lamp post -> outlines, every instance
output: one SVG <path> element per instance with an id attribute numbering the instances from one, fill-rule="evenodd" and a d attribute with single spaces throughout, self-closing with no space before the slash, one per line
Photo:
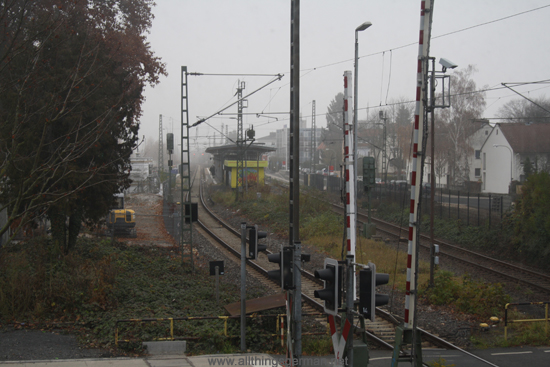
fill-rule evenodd
<path id="1" fill-rule="evenodd" d="M 510 184 L 512 183 L 513 177 L 513 153 L 510 147 L 509 147 L 505 145 L 497 144 L 493 144 L 494 149 L 495 148 L 499 147 L 503 147 L 507 148 L 510 152 L 511 157 L 510 168 Z"/>
<path id="2" fill-rule="evenodd" d="M 353 146 L 352 150 L 353 158 L 353 173 L 354 177 L 352 177 L 354 188 L 354 195 L 357 195 L 357 163 L 358 159 L 357 152 L 357 124 L 358 86 L 358 32 L 363 31 L 370 27 L 372 23 L 367 21 L 358 26 L 355 30 L 355 48 L 354 71 L 354 93 L 353 98 L 354 102 L 353 115 Z M 351 256 L 349 251 L 347 261 L 349 268 L 347 272 L 347 290 L 348 294 L 346 303 L 348 308 L 347 315 L 347 319 L 353 326 L 353 315 L 351 312 L 353 301 L 355 298 L 355 281 L 353 267 L 349 262 L 355 261 L 352 254 Z M 349 364 L 354 366 L 353 353 L 353 332 L 351 339 L 347 347 Z M 354 202 L 352 208 L 356 216 L 357 213 L 357 197 L 352 198 Z M 357 222 L 357 215 L 353 221 Z M 354 226 L 358 225 L 354 222 Z"/>
<path id="3" fill-rule="evenodd" d="M 372 24 L 371 22 L 367 21 L 358 26 L 355 30 L 355 47 L 354 70 L 354 93 L 353 98 L 354 102 L 353 117 L 353 132 L 354 136 L 353 141 L 353 148 L 354 170 L 355 174 L 357 174 L 357 121 L 358 89 L 358 32 L 363 31 L 370 27 Z M 357 201 L 355 204 L 355 212 L 357 212 Z M 354 178 L 356 186 L 357 180 Z M 357 192 L 357 187 L 355 187 L 355 192 Z"/>

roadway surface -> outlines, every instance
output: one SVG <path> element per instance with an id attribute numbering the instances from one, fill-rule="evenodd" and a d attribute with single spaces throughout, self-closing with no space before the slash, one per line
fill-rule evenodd
<path id="1" fill-rule="evenodd" d="M 156 356 L 136 358 L 71 359 L 63 360 L 21 361 L 6 361 L 0 362 L 1 367 L 50 367 L 54 366 L 67 367 L 101 367 L 105 366 L 138 367 L 172 367 L 176 366 L 189 367 L 240 366 L 276 366 L 276 362 L 284 361 L 284 356 L 248 353 L 250 354 L 241 354 L 198 356 Z M 543 348 L 529 347 L 520 347 L 516 348 L 476 350 L 474 354 L 490 362 L 490 364 L 452 350 L 423 350 L 423 362 L 427 365 L 431 362 L 436 361 L 446 366 L 475 367 L 493 366 L 504 367 L 531 366 L 550 366 L 550 347 Z M 370 361 L 368 366 L 375 367 L 387 367 L 391 365 L 392 355 L 390 351 L 370 350 Z M 335 366 L 334 358 L 330 356 L 323 356 L 317 357 L 309 356 L 302 359 L 302 366 Z M 398 364 L 404 366 L 411 366 L 409 362 L 403 361 Z"/>

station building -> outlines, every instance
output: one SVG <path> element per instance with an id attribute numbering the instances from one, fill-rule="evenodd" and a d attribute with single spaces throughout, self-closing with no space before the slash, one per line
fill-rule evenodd
<path id="1" fill-rule="evenodd" d="M 218 182 L 222 182 L 232 188 L 237 188 L 237 181 L 241 187 L 247 184 L 256 183 L 263 185 L 265 181 L 265 169 L 268 165 L 268 154 L 277 150 L 275 148 L 257 144 L 248 145 L 242 149 L 233 144 L 218 146 L 206 148 L 206 153 L 211 154 L 213 163 L 210 168 L 212 175 Z M 237 168 L 238 162 L 241 155 L 243 158 L 243 168 L 241 173 Z"/>

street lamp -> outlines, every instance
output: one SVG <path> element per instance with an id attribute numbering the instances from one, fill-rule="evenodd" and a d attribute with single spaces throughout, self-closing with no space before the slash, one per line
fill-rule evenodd
<path id="1" fill-rule="evenodd" d="M 357 117 L 358 95 L 358 32 L 363 31 L 370 27 L 373 24 L 369 21 L 367 21 L 358 26 L 355 30 L 355 47 L 354 70 L 354 93 L 353 98 L 354 102 L 353 117 L 353 159 L 354 171 L 355 177 L 353 177 L 355 189 L 355 193 L 357 196 L 357 163 L 358 159 L 357 152 Z M 355 213 L 357 213 L 357 200 L 355 200 L 354 209 Z"/>
<path id="2" fill-rule="evenodd" d="M 506 146 L 507 145 L 493 144 L 494 149 L 495 148 L 499 147 L 503 147 L 507 148 L 510 152 L 511 157 L 510 170 L 510 185 L 513 179 L 513 153 L 510 147 Z"/>
<path id="3" fill-rule="evenodd" d="M 358 32 L 363 31 L 370 27 L 372 23 L 368 21 L 360 25 L 355 29 L 355 47 L 354 70 L 354 93 L 353 97 L 354 101 L 353 130 L 354 136 L 353 147 L 354 169 L 357 174 L 357 123 L 358 87 Z"/>

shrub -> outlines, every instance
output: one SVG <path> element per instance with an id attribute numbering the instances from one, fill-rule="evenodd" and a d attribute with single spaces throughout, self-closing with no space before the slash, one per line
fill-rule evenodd
<path id="1" fill-rule="evenodd" d="M 459 311 L 465 313 L 487 318 L 501 312 L 506 304 L 510 302 L 510 297 L 505 293 L 501 284 L 488 284 L 474 280 L 468 275 L 463 276 L 461 281 L 454 279 L 451 272 L 439 270 L 435 275 L 434 280 L 434 287 L 428 288 L 422 293 L 430 303 L 437 305 L 451 305 Z"/>

